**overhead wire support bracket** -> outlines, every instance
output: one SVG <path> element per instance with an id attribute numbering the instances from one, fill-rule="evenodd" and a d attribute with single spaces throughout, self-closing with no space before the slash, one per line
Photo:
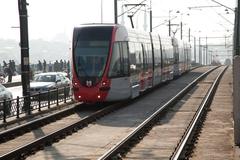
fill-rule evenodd
<path id="1" fill-rule="evenodd" d="M 119 17 L 127 13 L 138 6 L 144 3 L 146 0 L 143 0 L 142 2 L 137 5 L 134 6 L 128 10 L 117 16 L 118 17 Z"/>
<path id="2" fill-rule="evenodd" d="M 231 11 L 235 12 L 235 10 L 221 3 L 214 0 L 211 0 L 211 1 L 216 3 L 226 8 L 231 10 Z"/>

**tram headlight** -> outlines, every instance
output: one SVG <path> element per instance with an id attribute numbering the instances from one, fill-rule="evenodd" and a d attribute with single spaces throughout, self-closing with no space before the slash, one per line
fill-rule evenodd
<path id="1" fill-rule="evenodd" d="M 108 81 L 105 81 L 105 80 L 101 82 L 101 86 L 104 87 L 108 85 Z"/>

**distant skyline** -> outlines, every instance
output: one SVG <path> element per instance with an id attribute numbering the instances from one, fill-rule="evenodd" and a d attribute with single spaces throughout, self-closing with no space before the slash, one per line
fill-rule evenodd
<path id="1" fill-rule="evenodd" d="M 101 23 L 101 0 L 26 0 L 29 4 L 28 8 L 29 34 L 29 39 L 40 39 L 51 40 L 56 38 L 57 35 L 66 35 L 70 41 L 73 27 L 85 23 Z M 224 7 L 217 7 L 197 9 L 193 9 L 189 10 L 188 7 L 207 6 L 216 6 L 218 5 L 210 0 L 152 0 L 153 20 L 153 27 L 163 24 L 152 31 L 162 34 L 168 35 L 168 29 L 166 21 L 169 19 L 169 10 L 171 18 L 177 17 L 171 22 L 178 25 L 182 19 L 183 23 L 184 35 L 187 35 L 188 28 L 191 28 L 192 34 L 197 36 L 216 35 L 222 36 L 224 35 L 231 34 L 233 28 L 234 16 L 230 10 L 228 15 Z M 0 0 L 0 18 L 1 22 L 0 29 L 0 38 L 5 39 L 14 39 L 19 40 L 19 29 L 14 27 L 19 27 L 18 5 L 18 0 Z M 103 23 L 113 23 L 114 21 L 113 0 L 102 0 L 103 4 Z M 139 11 L 133 18 L 136 28 L 143 30 L 143 23 L 144 15 L 142 11 Z M 121 6 L 123 2 L 136 3 L 142 2 L 144 0 L 118 0 L 119 8 L 119 14 L 121 14 Z M 217 1 L 232 8 L 235 8 L 235 0 L 230 0 L 226 1 L 222 0 Z M 130 28 L 130 21 L 125 14 L 124 20 L 126 25 Z M 143 3 L 147 4 L 146 10 L 149 11 L 149 0 Z M 149 22 L 149 16 L 147 12 L 147 22 Z M 173 30 L 178 30 L 173 25 Z M 121 23 L 121 17 L 117 20 Z M 177 15 L 176 11 L 181 11 Z M 225 31 L 229 29 L 229 33 Z M 177 35 L 180 33 L 177 31 Z"/>

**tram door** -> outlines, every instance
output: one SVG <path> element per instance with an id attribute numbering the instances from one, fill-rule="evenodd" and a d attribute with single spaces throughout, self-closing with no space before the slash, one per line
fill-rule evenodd
<path id="1" fill-rule="evenodd" d="M 113 48 L 111 61 L 109 73 L 109 77 L 111 80 L 111 85 L 109 93 L 107 98 L 109 101 L 130 98 L 131 94 L 130 84 L 129 71 L 129 66 L 128 53 L 127 42 L 115 42 Z"/>

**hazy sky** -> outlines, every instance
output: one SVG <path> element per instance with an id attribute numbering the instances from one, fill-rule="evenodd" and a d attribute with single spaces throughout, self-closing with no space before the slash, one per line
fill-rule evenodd
<path id="1" fill-rule="evenodd" d="M 39 38 L 49 40 L 54 39 L 57 34 L 66 34 L 70 41 L 73 27 L 83 23 L 97 23 L 101 22 L 101 0 L 26 0 L 29 4 L 28 8 L 29 22 L 29 39 L 37 39 Z M 191 28 L 192 34 L 202 36 L 210 35 L 215 36 L 229 35 L 232 33 L 234 17 L 233 12 L 229 10 L 230 14 L 226 14 L 225 7 L 217 7 L 197 9 L 193 9 L 189 10 L 188 7 L 207 6 L 216 6 L 218 5 L 210 0 L 152 0 L 153 20 L 153 27 L 160 25 L 158 24 L 163 24 L 152 31 L 167 35 L 168 33 L 168 28 L 165 21 L 169 19 L 169 10 L 171 10 L 170 15 L 171 18 L 177 17 L 171 22 L 178 25 L 182 19 L 183 25 L 184 35 L 187 35 L 188 28 Z M 15 39 L 19 40 L 19 28 L 12 28 L 19 26 L 18 7 L 18 0 L 0 0 L 0 19 L 1 23 L 0 28 L 0 38 L 7 39 Z M 114 23 L 113 14 L 113 0 L 102 0 L 103 4 L 103 22 L 110 23 Z M 143 30 L 144 13 L 142 10 L 149 10 L 150 1 L 143 2 L 149 6 L 143 8 L 134 15 L 134 23 L 137 28 Z M 235 8 L 235 0 L 216 0 L 219 2 L 232 8 Z M 138 3 L 142 2 L 144 0 L 119 0 L 119 14 L 121 14 L 121 7 L 123 2 Z M 125 14 L 125 24 L 130 27 L 129 20 Z M 147 11 L 147 22 L 149 22 L 149 15 Z M 180 27 L 173 26 L 173 31 Z M 122 21 L 120 16 L 119 23 Z M 230 30 L 230 32 L 226 32 L 226 30 Z M 175 12 L 180 11 L 180 14 Z M 179 34 L 180 30 L 176 33 Z"/>

